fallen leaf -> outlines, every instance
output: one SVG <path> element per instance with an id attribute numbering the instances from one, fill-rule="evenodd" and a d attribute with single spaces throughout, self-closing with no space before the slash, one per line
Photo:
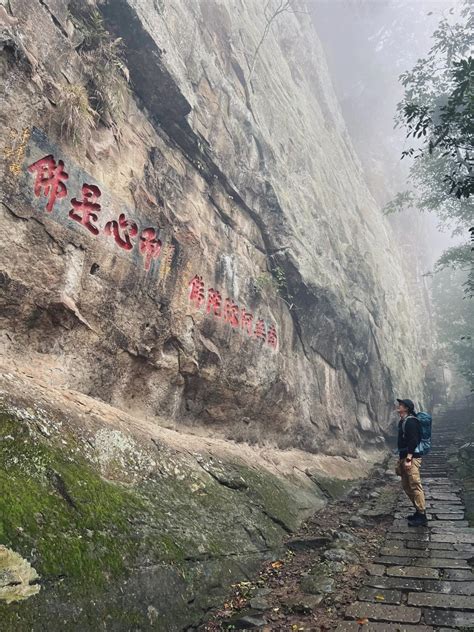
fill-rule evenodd
<path id="1" fill-rule="evenodd" d="M 385 600 L 385 597 L 382 595 L 379 594 L 375 596 L 375 599 L 381 601 Z"/>
<path id="2" fill-rule="evenodd" d="M 279 560 L 277 560 L 271 564 L 272 568 L 277 569 L 282 567 L 283 566 L 283 562 Z"/>
<path id="3" fill-rule="evenodd" d="M 357 620 L 357 623 L 360 625 L 365 625 L 369 623 L 369 620 L 366 618 L 361 618 Z"/>

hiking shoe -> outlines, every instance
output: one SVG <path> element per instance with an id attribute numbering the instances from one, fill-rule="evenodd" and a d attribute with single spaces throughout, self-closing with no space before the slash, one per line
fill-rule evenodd
<path id="1" fill-rule="evenodd" d="M 417 517 L 418 513 L 416 510 L 414 513 L 409 515 L 410 516 L 406 516 L 406 519 L 409 521 L 411 521 Z"/>
<path id="2" fill-rule="evenodd" d="M 414 517 L 408 520 L 409 527 L 410 526 L 427 526 L 428 522 L 427 520 L 426 513 L 421 513 L 417 511 L 414 516 Z"/>

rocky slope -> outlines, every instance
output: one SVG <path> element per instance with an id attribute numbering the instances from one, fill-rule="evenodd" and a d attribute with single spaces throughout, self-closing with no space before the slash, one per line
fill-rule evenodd
<path id="1" fill-rule="evenodd" d="M 74 89 L 91 88 L 84 55 L 79 53 L 88 19 L 63 2 L 10 3 L 17 22 L 4 30 L 3 71 L 7 78 L 1 122 L 14 137 L 6 137 L 9 180 L 4 206 L 2 262 L 7 288 L 7 330 L 16 330 L 6 339 L 8 355 L 60 371 L 65 384 L 131 411 L 191 423 L 208 424 L 211 430 L 249 439 L 265 438 L 311 450 L 351 451 L 351 447 L 386 425 L 394 392 L 410 392 L 423 401 L 423 373 L 412 335 L 413 318 L 403 294 L 405 284 L 387 228 L 366 186 L 336 102 L 322 51 L 310 22 L 302 13 L 287 13 L 274 23 L 260 50 L 249 82 L 252 54 L 266 23 L 258 3 L 184 3 L 119 2 L 101 4 L 105 27 L 123 40 L 130 85 L 115 109 L 76 147 L 53 135 L 64 130 L 65 103 Z M 163 250 L 145 271 L 146 256 L 119 247 L 105 227 L 120 211 L 141 229 L 158 228 Z M 37 198 L 33 190 L 38 171 L 26 169 L 47 154 L 64 161 L 69 190 L 48 213 L 44 187 Z M 81 201 L 82 183 L 95 183 L 102 195 L 98 235 L 69 216 L 72 198 Z M 189 283 L 196 275 L 203 278 L 205 296 L 189 301 Z M 273 325 L 276 329 L 276 347 L 257 337 Z M 219 291 L 222 306 L 208 305 L 208 289 Z M 251 326 L 234 306 L 254 315 Z M 34 126 L 46 132 L 24 140 Z"/>
<path id="2" fill-rule="evenodd" d="M 324 502 L 325 494 L 303 471 L 318 466 L 320 474 L 348 478 L 362 475 L 383 449 L 394 396 L 408 393 L 421 403 L 426 399 L 421 352 L 393 237 L 367 187 L 339 109 L 321 47 L 303 5 L 276 18 L 262 41 L 267 22 L 260 2 L 113 0 L 99 3 L 58 0 L 12 0 L 0 6 L 2 97 L 2 224 L 0 258 L 2 286 L 2 344 L 5 369 L 5 435 L 37 445 L 10 410 L 32 408 L 32 420 L 42 418 L 34 403 L 40 398 L 50 406 L 47 417 L 69 420 L 65 439 L 87 460 L 78 439 L 89 419 L 74 412 L 76 398 L 87 411 L 110 406 L 88 438 L 94 447 L 104 431 L 124 433 L 125 441 L 136 441 L 143 423 L 149 433 L 171 432 L 179 456 L 195 436 L 201 450 L 207 440 L 238 441 L 226 457 L 233 472 L 235 458 L 244 452 L 255 476 L 271 467 L 272 458 L 287 463 L 285 470 L 272 473 L 288 491 L 285 502 L 295 521 Z M 112 474 L 91 458 L 69 470 L 57 448 L 57 438 L 46 436 L 49 476 L 40 470 L 33 495 L 65 491 L 74 502 L 74 479 L 92 480 L 100 500 L 102 479 L 118 476 L 117 507 L 105 508 L 103 531 L 137 509 L 121 485 L 139 486 L 148 520 L 155 524 L 159 508 L 181 517 L 177 496 L 194 503 L 191 489 L 165 494 L 163 485 L 144 489 L 131 476 L 129 464 L 119 460 Z M 233 497 L 219 497 L 214 513 L 191 514 L 196 535 L 207 523 L 213 534 L 233 531 L 214 516 L 224 512 L 241 535 L 257 520 L 245 500 L 234 516 Z M 36 544 L 38 528 L 19 510 L 2 536 L 4 545 L 28 551 L 17 530 L 22 528 Z M 146 546 L 119 563 L 129 571 L 168 561 L 166 549 L 158 547 L 148 560 Z M 198 553 L 218 560 L 225 552 L 208 537 L 202 550 L 186 541 L 185 562 Z M 55 580 L 69 574 L 48 563 L 48 546 L 40 551 L 37 572 Z M 301 507 L 294 503 L 293 466 L 302 467 L 297 484 L 310 489 Z M 143 478 L 158 467 L 146 458 L 134 464 Z M 76 517 L 72 542 L 78 542 L 90 527 Z M 98 564 L 101 581 L 113 573 L 115 559 Z M 67 518 L 63 504 L 49 532 L 55 534 Z M 182 611 L 176 591 L 166 597 L 171 612 Z M 271 551 L 283 526 L 268 525 Z M 13 490 L 6 475 L 2 480 L 11 498 L 24 483 L 20 476 Z M 190 607 L 175 629 L 199 615 Z M 260 486 L 238 471 L 244 480 L 251 494 Z M 261 503 L 264 522 L 268 513 L 271 494 Z M 25 512 L 42 513 L 25 497 Z M 247 552 L 235 535 L 236 552 Z M 93 492 L 83 500 L 86 507 L 93 502 Z M 108 541 L 90 550 L 108 550 Z M 75 600 L 78 614 L 88 609 Z M 117 615 L 111 606 L 112 630 Z M 64 594 L 58 601 L 68 611 Z M 153 587 L 167 580 L 150 580 Z"/>

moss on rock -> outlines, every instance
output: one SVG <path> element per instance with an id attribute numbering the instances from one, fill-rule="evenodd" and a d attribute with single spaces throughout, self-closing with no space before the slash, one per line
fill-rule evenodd
<path id="1" fill-rule="evenodd" d="M 2 632 L 42 631 L 46 624 L 50 632 L 69 630 L 179 630 L 201 619 L 206 610 L 222 598 L 229 584 L 256 570 L 261 560 L 278 555 L 283 536 L 299 524 L 295 487 L 266 472 L 236 463 L 221 463 L 219 478 L 193 460 L 193 466 L 181 456 L 161 449 L 155 468 L 146 468 L 146 475 L 136 479 L 137 461 L 130 461 L 130 484 L 125 484 L 116 479 L 127 480 L 127 463 L 123 458 L 113 471 L 114 481 L 104 479 L 104 470 L 109 476 L 113 455 L 102 466 L 96 450 L 86 450 L 86 443 L 69 424 L 49 425 L 32 411 L 24 415 L 5 411 L 0 416 L 0 543 L 17 552 L 31 563 L 39 574 L 42 590 L 24 603 L 0 604 Z M 141 462 L 151 463 L 151 457 L 144 455 Z"/>

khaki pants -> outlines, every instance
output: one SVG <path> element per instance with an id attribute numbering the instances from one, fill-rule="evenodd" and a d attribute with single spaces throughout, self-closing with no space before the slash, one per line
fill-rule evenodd
<path id="1" fill-rule="evenodd" d="M 420 512 L 425 512 L 426 508 L 424 493 L 421 480 L 420 471 L 422 460 L 421 458 L 413 458 L 411 467 L 407 469 L 404 463 L 406 459 L 399 459 L 396 468 L 397 474 L 401 476 L 403 489 L 415 507 Z"/>

